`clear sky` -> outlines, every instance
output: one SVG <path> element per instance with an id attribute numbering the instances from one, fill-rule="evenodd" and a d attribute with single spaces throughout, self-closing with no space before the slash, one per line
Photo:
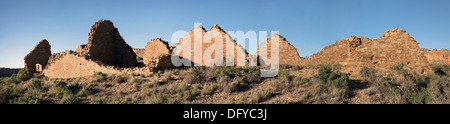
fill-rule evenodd
<path id="1" fill-rule="evenodd" d="M 188 31 L 193 28 L 194 23 L 202 23 L 207 30 L 216 23 L 227 31 L 277 31 L 295 46 L 302 57 L 306 57 L 311 55 L 327 45 L 331 44 L 340 39 L 346 38 L 352 35 L 363 36 L 370 38 L 379 37 L 386 31 L 395 27 L 404 29 L 419 42 L 421 48 L 450 48 L 450 0 L 307 0 L 182 0 L 161 0 L 157 1 L 147 0 L 143 1 L 131 0 L 0 0 L 0 67 L 23 67 L 23 57 L 30 52 L 41 39 L 46 39 L 50 42 L 53 53 L 69 50 L 75 50 L 78 45 L 87 43 L 89 29 L 94 22 L 101 19 L 112 20 L 126 42 L 134 48 L 144 48 L 147 42 L 156 37 L 160 37 L 168 42 L 174 32 L 180 30 Z"/>

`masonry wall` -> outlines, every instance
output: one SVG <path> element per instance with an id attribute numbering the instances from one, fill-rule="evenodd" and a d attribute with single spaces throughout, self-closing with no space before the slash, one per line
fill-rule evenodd
<path id="1" fill-rule="evenodd" d="M 449 65 L 450 63 L 450 50 L 448 49 L 421 49 L 421 51 L 425 56 L 427 59 L 429 63 L 434 64 L 442 64 Z"/>
<path id="2" fill-rule="evenodd" d="M 151 70 L 147 68 L 136 68 L 132 69 L 128 68 L 122 68 L 105 65 L 103 65 L 99 62 L 87 59 L 85 56 L 76 53 L 72 51 L 67 51 L 65 52 L 59 53 L 52 55 L 49 61 L 49 65 L 44 69 L 43 74 L 50 78 L 72 78 L 79 77 L 92 76 L 96 72 L 100 72 L 108 74 L 132 74 L 130 73 L 139 74 L 143 74 L 147 75 L 151 74 Z"/>

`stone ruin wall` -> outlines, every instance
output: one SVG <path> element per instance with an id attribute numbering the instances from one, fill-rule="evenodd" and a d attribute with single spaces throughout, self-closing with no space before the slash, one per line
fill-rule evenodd
<path id="1" fill-rule="evenodd" d="M 105 73 L 111 75 L 132 74 L 130 73 L 148 75 L 152 73 L 150 68 L 124 68 L 111 66 L 102 64 L 101 62 L 88 59 L 84 56 L 72 51 L 64 51 L 66 52 L 57 53 L 53 54 L 50 58 L 49 63 L 47 67 L 43 72 L 44 75 L 50 78 L 71 78 L 91 76 L 96 72 L 100 72 Z"/>
<path id="2" fill-rule="evenodd" d="M 150 42 L 148 42 L 145 49 L 133 49 L 126 44 L 118 33 L 117 29 L 108 23 L 107 29 L 97 28 L 97 21 L 91 29 L 90 36 L 87 45 L 80 45 L 75 52 L 71 51 L 67 51 L 51 55 L 50 46 L 46 40 L 41 41 L 31 53 L 25 57 L 25 67 L 32 71 L 36 69 L 35 63 L 43 64 L 43 74 L 50 78 L 69 78 L 91 76 L 96 72 L 102 72 L 108 74 L 131 74 L 129 73 L 149 75 L 154 67 L 170 67 L 161 64 L 172 62 L 170 58 L 173 47 L 170 47 L 167 42 L 163 41 L 159 38 L 154 39 Z M 308 58 L 301 58 L 298 54 L 297 49 L 290 44 L 284 37 L 277 35 L 280 39 L 280 64 L 301 65 L 336 64 L 341 64 L 343 72 L 351 73 L 353 78 L 358 77 L 361 66 L 366 66 L 375 68 L 379 73 L 390 74 L 395 73 L 390 68 L 393 64 L 405 63 L 408 70 L 416 72 L 420 74 L 428 74 L 433 73 L 430 64 L 450 64 L 448 58 L 450 50 L 420 49 L 417 42 L 405 31 L 397 28 L 385 32 L 380 38 L 369 39 L 364 37 L 356 36 L 352 36 L 346 39 L 336 41 L 336 43 L 327 46 L 322 49 Z M 121 61 L 136 61 L 136 55 L 142 57 L 145 64 L 150 66 L 138 68 L 124 68 L 107 62 L 110 60 L 126 57 Z M 194 29 L 204 35 L 207 31 L 200 25 L 193 28 L 185 37 L 190 36 L 191 40 L 203 41 L 203 37 L 194 37 Z M 236 65 L 237 53 L 244 53 L 247 65 L 249 55 L 244 48 L 233 41 L 234 52 Z M 224 49 L 228 47 L 226 42 L 229 35 L 215 24 L 209 31 L 218 31 L 223 36 L 224 44 Z M 215 39 L 210 43 L 202 43 L 202 51 L 194 51 L 193 46 L 191 49 L 191 61 L 195 52 L 204 52 L 207 48 L 213 44 Z M 95 54 L 104 53 L 110 59 L 98 58 Z M 123 50 L 120 54 L 113 54 L 118 51 L 114 49 L 119 47 Z M 271 42 L 269 38 L 259 46 L 268 47 L 262 44 Z M 184 42 L 181 38 L 177 46 Z M 268 53 L 270 58 L 270 48 L 267 48 Z M 227 55 L 225 49 L 223 56 Z M 105 53 L 109 51 L 115 51 L 112 53 Z M 96 53 L 90 51 L 101 51 Z M 100 41 L 95 39 L 100 37 Z M 189 44 L 194 45 L 194 41 Z M 180 57 L 184 57 L 181 52 Z M 128 62 L 119 62 L 119 64 L 124 63 Z M 113 29 L 112 32 L 109 28 Z"/>
<path id="3" fill-rule="evenodd" d="M 37 71 L 41 71 L 45 68 L 48 63 L 48 60 L 51 55 L 51 47 L 48 41 L 44 39 L 42 40 L 41 40 L 31 52 L 25 56 L 24 61 L 24 65 L 25 69 L 29 71 L 31 73 L 36 73 Z M 38 63 L 40 66 L 40 70 L 36 68 Z"/>
<path id="4" fill-rule="evenodd" d="M 121 67 L 135 67 L 139 64 L 136 59 L 136 55 L 133 50 L 124 40 L 120 35 L 118 29 L 114 26 L 112 22 L 108 20 L 100 20 L 95 22 L 91 28 L 89 34 L 88 43 L 84 45 L 80 45 L 77 49 L 76 52 L 89 55 L 89 56 L 106 64 Z"/>
<path id="5" fill-rule="evenodd" d="M 450 49 L 421 49 L 421 53 L 423 53 L 426 57 L 429 63 L 431 64 L 435 64 L 442 65 L 442 64 L 446 65 L 450 65 Z"/>
<path id="6" fill-rule="evenodd" d="M 141 59 L 144 55 L 145 49 L 133 48 L 133 50 L 137 56 L 141 57 Z"/>
<path id="7" fill-rule="evenodd" d="M 144 64 L 149 65 L 152 63 L 154 63 L 158 57 L 163 56 L 167 56 L 171 54 L 171 50 L 169 46 L 168 42 L 161 40 L 161 38 L 154 38 L 156 39 L 152 39 L 149 43 L 148 41 L 147 44 L 145 47 L 145 49 L 143 55 L 143 60 Z"/>
<path id="8" fill-rule="evenodd" d="M 298 53 L 296 48 L 289 43 L 285 38 L 279 35 L 277 34 L 279 33 L 274 33 L 273 35 L 268 38 L 263 42 L 260 44 L 255 55 L 261 55 L 260 52 L 265 53 L 266 53 L 267 57 L 267 58 L 262 57 L 263 61 L 266 61 L 272 57 L 271 54 L 272 50 L 271 49 L 271 41 L 272 37 L 274 37 L 278 38 L 279 42 L 279 64 L 282 65 L 299 65 L 301 61 L 301 59 Z"/>
<path id="9" fill-rule="evenodd" d="M 352 56 L 356 50 L 357 47 L 362 45 L 371 40 L 369 39 L 364 37 L 358 36 L 350 36 L 349 38 L 336 41 L 336 43 L 334 44 L 329 45 L 323 48 L 318 52 L 307 58 L 302 58 L 300 64 L 301 65 L 317 65 L 321 64 L 325 65 L 334 64 L 339 64 L 344 65 L 348 58 Z M 354 43 L 359 43 L 357 44 Z"/>
<path id="10" fill-rule="evenodd" d="M 239 45 L 233 40 L 232 40 L 230 36 L 216 24 L 212 27 L 211 27 L 209 31 L 217 31 L 222 35 L 223 45 L 223 57 L 226 58 L 227 52 L 226 54 L 226 49 L 230 47 L 233 47 L 234 49 L 233 53 L 228 53 L 230 54 L 234 54 L 234 65 L 237 65 L 238 55 L 243 55 L 244 59 L 245 65 L 248 65 L 248 62 L 249 56 L 247 52 L 243 47 Z M 200 25 L 196 25 L 192 30 L 188 32 L 188 34 L 184 36 L 176 46 L 177 47 L 182 47 L 182 43 L 187 42 L 182 39 L 189 37 L 191 40 L 191 56 L 189 60 L 193 62 L 195 62 L 196 61 L 194 57 L 195 53 L 202 52 L 203 57 L 204 53 L 208 48 L 209 47 L 215 43 L 215 39 L 213 38 L 210 43 L 206 43 L 202 42 L 202 46 L 201 51 L 195 51 L 193 45 L 194 47 L 195 41 L 203 41 L 204 35 L 208 32 Z M 202 36 L 203 37 L 194 37 L 195 33 L 194 31 L 198 31 Z M 215 59 L 214 51 L 211 56 L 211 59 Z M 186 57 L 184 56 L 182 51 L 178 56 L 182 57 Z M 206 62 L 205 64 L 203 60 L 201 64 L 199 65 L 206 65 Z M 227 44 L 231 45 L 233 46 L 227 46 Z M 225 58 L 224 60 L 224 64 L 226 62 Z"/>

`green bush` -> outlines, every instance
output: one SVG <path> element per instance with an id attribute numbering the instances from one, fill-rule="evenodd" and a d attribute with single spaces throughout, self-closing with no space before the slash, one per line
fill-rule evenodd
<path id="1" fill-rule="evenodd" d="M 323 81 L 323 82 L 328 84 L 329 85 L 334 86 L 340 88 L 350 88 L 351 84 L 348 76 L 346 73 L 338 72 L 334 72 L 330 67 L 326 66 L 320 66 L 319 69 L 319 73 L 316 75 L 314 77 L 319 79 Z"/>
<path id="2" fill-rule="evenodd" d="M 35 89 L 40 89 L 42 85 L 41 82 L 41 80 L 36 78 L 34 80 L 33 78 L 31 85 L 30 83 L 29 87 Z"/>
<path id="3" fill-rule="evenodd" d="M 24 69 L 20 70 L 17 74 L 13 74 L 10 78 L 13 82 L 18 83 L 22 81 L 25 81 L 32 78 L 33 77 L 33 73 L 32 75 L 31 73 Z"/>
<path id="4" fill-rule="evenodd" d="M 62 88 L 67 87 L 67 83 L 63 81 L 54 81 L 54 83 L 55 87 L 59 87 Z"/>
<path id="5" fill-rule="evenodd" d="M 362 66 L 360 70 L 360 76 L 365 80 L 369 82 L 375 82 L 377 78 L 376 71 L 374 68 L 369 68 L 366 66 Z"/>
<path id="6" fill-rule="evenodd" d="M 60 103 L 61 104 L 78 104 L 82 101 L 78 98 L 79 97 L 73 94 L 71 94 L 69 95 L 68 95 L 61 100 Z"/>
<path id="7" fill-rule="evenodd" d="M 28 94 L 26 95 L 21 97 L 15 98 L 12 100 L 10 100 L 10 104 L 41 104 L 40 99 L 36 97 L 32 96 Z"/>
<path id="8" fill-rule="evenodd" d="M 403 69 L 406 64 L 402 63 L 398 63 L 400 64 L 395 64 L 390 68 L 397 71 L 399 70 L 403 70 Z"/>
<path id="9" fill-rule="evenodd" d="M 432 68 L 436 75 L 443 76 L 445 76 L 449 74 L 450 72 L 450 65 L 432 65 Z"/>
<path id="10" fill-rule="evenodd" d="M 93 78 L 94 77 L 99 80 L 99 81 L 104 80 L 107 78 L 107 74 L 105 74 L 101 72 L 96 72 L 93 74 Z"/>
<path id="11" fill-rule="evenodd" d="M 267 90 L 257 90 L 252 92 L 251 102 L 253 103 L 257 103 L 266 101 L 267 100 L 273 96 L 274 96 L 273 92 L 269 89 L 265 89 Z"/>
<path id="12" fill-rule="evenodd" d="M 8 86 L 8 87 L 0 89 L 0 104 L 6 104 L 10 102 L 10 100 L 14 98 L 19 96 L 24 93 L 24 90 L 20 89 L 15 86 Z"/>
<path id="13" fill-rule="evenodd" d="M 66 94 L 67 95 L 77 94 L 82 88 L 78 83 L 72 84 L 68 86 L 67 85 L 66 83 L 62 81 L 58 81 L 56 84 L 58 88 L 59 87 L 62 89 L 56 90 L 55 97 L 59 99 L 63 98 Z"/>
<path id="14" fill-rule="evenodd" d="M 296 82 L 297 80 L 298 84 L 303 85 L 303 84 L 307 84 L 312 83 L 309 81 L 311 80 L 307 78 L 297 77 L 295 79 Z"/>
<path id="15" fill-rule="evenodd" d="M 219 68 L 215 70 L 214 74 L 217 76 L 218 75 L 224 75 L 228 76 L 232 78 L 233 78 L 237 75 L 235 75 L 237 71 L 237 68 L 235 67 L 224 66 L 224 67 Z M 247 70 L 250 71 L 254 71 L 252 70 Z"/>
<path id="16" fill-rule="evenodd" d="M 244 81 L 245 80 L 241 77 L 237 77 L 233 79 L 233 82 L 227 84 L 227 87 L 226 85 L 225 90 L 227 93 L 238 92 L 245 90 L 248 86 Z"/>
<path id="17" fill-rule="evenodd" d="M 333 71 L 333 69 L 329 66 L 322 66 L 322 64 L 319 68 L 319 73 L 313 76 L 321 82 L 317 91 L 318 94 L 324 93 L 328 93 L 330 89 L 330 91 L 339 91 L 334 93 L 336 94 L 331 94 L 329 95 L 334 96 L 338 97 L 337 101 L 335 102 L 342 102 L 339 100 L 343 100 L 343 98 L 348 97 L 351 86 L 351 83 L 347 74 L 337 71 Z"/>
<path id="18" fill-rule="evenodd" d="M 169 73 L 174 75 L 178 73 L 180 71 L 177 69 L 173 69 L 170 71 L 171 72 Z"/>
<path id="19" fill-rule="evenodd" d="M 289 72 L 287 69 L 284 69 L 278 72 L 278 77 L 276 78 L 281 79 L 288 79 L 289 80 L 290 79 Z"/>

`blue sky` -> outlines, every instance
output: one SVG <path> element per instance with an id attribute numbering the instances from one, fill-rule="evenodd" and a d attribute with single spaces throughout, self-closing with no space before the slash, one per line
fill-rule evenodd
<path id="1" fill-rule="evenodd" d="M 23 67 L 23 58 L 42 39 L 46 39 L 51 43 L 53 53 L 69 50 L 75 50 L 78 45 L 87 43 L 90 26 L 96 21 L 102 19 L 112 20 L 127 43 L 135 48 L 144 48 L 147 42 L 156 37 L 160 37 L 164 40 L 169 41 L 173 32 L 180 30 L 188 31 L 193 28 L 194 23 L 203 23 L 204 28 L 209 29 L 212 25 L 217 24 L 227 31 L 277 31 L 295 46 L 302 57 L 309 56 L 326 46 L 351 35 L 364 36 L 369 38 L 380 37 L 386 31 L 395 27 L 401 28 L 407 31 L 419 42 L 422 48 L 450 48 L 450 0 L 307 0 L 219 0 L 166 0 L 154 1 L 148 0 L 144 1 L 132 0 L 0 0 L 0 67 Z"/>

